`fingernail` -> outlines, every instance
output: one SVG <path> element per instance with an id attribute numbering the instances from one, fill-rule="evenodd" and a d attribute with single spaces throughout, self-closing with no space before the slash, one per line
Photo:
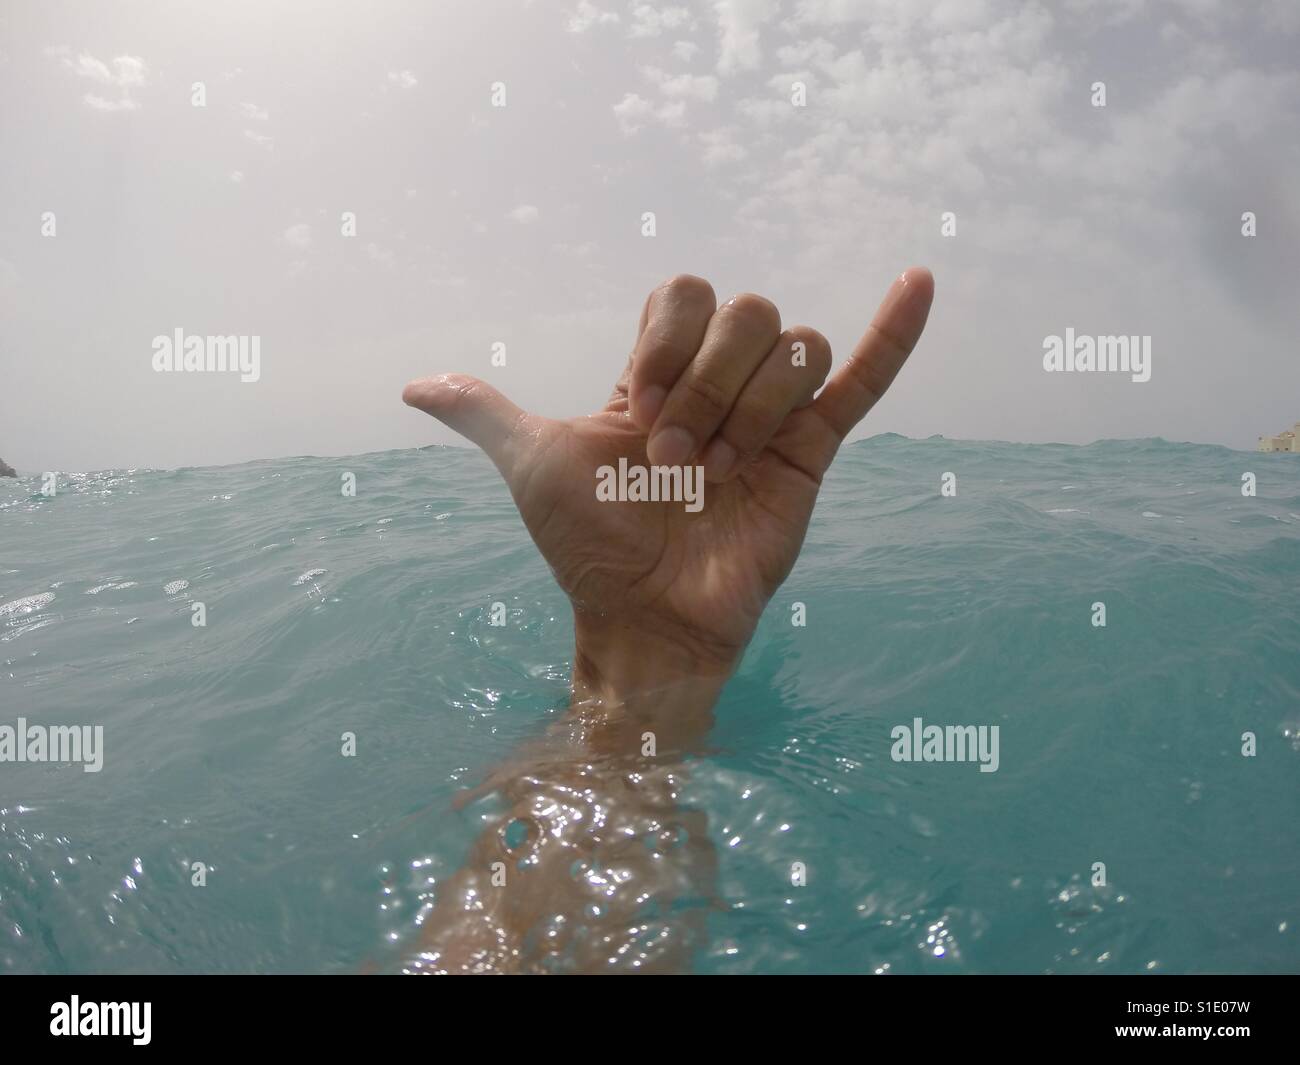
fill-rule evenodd
<path id="1" fill-rule="evenodd" d="M 633 419 L 636 424 L 647 430 L 651 427 L 658 416 L 664 404 L 667 392 L 662 386 L 652 385 L 638 390 L 633 399 Z"/>
<path id="2" fill-rule="evenodd" d="M 657 465 L 677 466 L 684 465 L 694 452 L 695 442 L 689 433 L 680 427 L 670 426 L 660 431 L 651 438 L 647 447 L 647 457 L 652 464 Z"/>
<path id="3" fill-rule="evenodd" d="M 737 458 L 737 452 L 727 441 L 719 437 L 712 442 L 705 450 L 703 460 L 706 480 L 714 482 L 721 482 L 730 471 Z"/>

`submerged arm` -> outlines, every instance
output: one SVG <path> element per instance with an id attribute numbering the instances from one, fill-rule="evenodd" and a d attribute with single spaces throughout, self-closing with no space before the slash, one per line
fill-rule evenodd
<path id="1" fill-rule="evenodd" d="M 640 634 L 632 644 L 609 632 L 595 632 L 580 622 L 570 707 L 542 740 L 487 781 L 508 807 L 475 842 L 464 867 L 437 889 L 437 903 L 424 924 L 419 953 L 407 962 L 407 971 L 445 973 L 579 971 L 682 971 L 703 930 L 703 907 L 714 897 L 715 859 L 704 813 L 680 806 L 686 761 L 712 727 L 712 707 L 730 671 L 666 645 L 655 646 Z M 683 899 L 701 903 L 682 908 Z"/>

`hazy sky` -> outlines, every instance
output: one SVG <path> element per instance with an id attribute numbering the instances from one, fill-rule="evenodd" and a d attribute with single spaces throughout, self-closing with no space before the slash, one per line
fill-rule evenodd
<path id="1" fill-rule="evenodd" d="M 987 0 L 719 0 L 709 3 L 291 3 L 266 0 L 74 4 L 3 1 L 0 19 L 0 456 L 24 471 L 214 464 L 281 455 L 338 454 L 454 441 L 450 432 L 399 402 L 407 378 L 450 369 L 485 376 L 520 404 L 553 416 L 586 413 L 604 401 L 630 350 L 645 293 L 677 271 L 707 276 L 721 299 L 748 289 L 775 300 L 786 324 L 815 325 L 846 355 L 894 274 L 913 262 L 932 267 L 938 290 L 929 328 L 912 362 L 860 432 L 1066 442 L 1156 435 L 1244 447 L 1300 418 L 1300 4 L 1291 0 L 1106 0 L 1041 4 Z M 1043 338 L 1065 332 L 1152 336 L 1152 378 L 1044 372 Z M 261 337 L 261 378 L 153 371 L 153 338 L 174 332 Z M 1244 211 L 1256 212 L 1258 235 L 1241 235 Z M 493 343 L 506 344 L 506 367 L 491 366 Z M 341 235 L 342 213 L 356 215 L 356 237 Z M 655 212 L 656 235 L 642 236 L 642 213 Z M 943 212 L 956 214 L 956 235 L 941 235 Z M 806 107 L 792 104 L 793 83 L 806 84 Z M 1106 107 L 1092 106 L 1096 81 L 1105 82 Z M 203 82 L 207 106 L 193 107 L 194 83 Z"/>

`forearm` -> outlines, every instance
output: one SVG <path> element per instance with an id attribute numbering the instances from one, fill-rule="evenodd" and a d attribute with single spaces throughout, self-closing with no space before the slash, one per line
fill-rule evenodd
<path id="1" fill-rule="evenodd" d="M 711 897 L 715 861 L 703 814 L 679 807 L 683 757 L 699 746 L 712 725 L 712 708 L 732 666 L 651 634 L 626 632 L 579 615 L 575 620 L 576 643 L 571 706 L 540 741 L 494 774 L 484 787 L 505 799 L 508 811 L 479 837 L 465 866 L 437 890 L 438 901 L 425 926 L 421 953 L 411 964 L 415 970 L 446 972 L 518 971 L 558 963 L 582 970 L 608 966 L 610 957 L 640 959 L 637 969 L 685 966 L 703 918 L 699 913 L 659 920 L 650 949 L 637 940 L 650 929 L 637 918 L 647 901 L 682 896 Z"/>

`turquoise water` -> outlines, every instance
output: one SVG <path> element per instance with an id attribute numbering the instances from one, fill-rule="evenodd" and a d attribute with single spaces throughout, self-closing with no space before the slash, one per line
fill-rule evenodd
<path id="1" fill-rule="evenodd" d="M 1164 972 L 1300 970 L 1300 458 L 1146 440 L 1036 446 L 887 437 L 846 447 L 828 476 L 799 564 L 771 604 L 739 673 L 724 695 L 707 748 L 680 768 L 682 808 L 704 813 L 718 871 L 711 893 L 658 901 L 662 911 L 703 922 L 690 965 L 699 972 Z M 66 477 L 49 499 L 35 477 L 0 484 L 0 722 L 104 725 L 103 771 L 63 764 L 0 763 L 0 972 L 340 972 L 397 970 L 417 943 L 421 916 L 497 814 L 489 797 L 454 810 L 452 802 L 561 714 L 572 650 L 569 612 L 487 460 L 466 449 L 430 448 L 335 459 L 304 458 L 175 471 L 118 471 Z M 913 721 L 1000 726 L 1000 767 L 891 761 L 890 729 Z M 939 498 L 943 472 L 957 473 L 957 497 Z M 507 603 L 508 625 L 489 625 L 491 602 Z M 340 735 L 356 733 L 357 757 L 340 757 Z M 1258 497 L 1242 498 L 1242 472 L 1257 474 Z M 1106 603 L 1106 628 L 1091 625 L 1093 602 Z M 1257 756 L 1242 757 L 1244 731 L 1257 734 Z M 339 493 L 343 473 L 356 474 L 356 498 Z M 806 865 L 807 885 L 791 886 L 792 863 Z M 807 626 L 791 625 L 793 603 L 806 604 Z M 1105 863 L 1106 886 L 1092 886 L 1094 862 Z M 206 885 L 194 886 L 194 862 L 206 863 Z M 201 601 L 207 626 L 190 623 Z"/>

